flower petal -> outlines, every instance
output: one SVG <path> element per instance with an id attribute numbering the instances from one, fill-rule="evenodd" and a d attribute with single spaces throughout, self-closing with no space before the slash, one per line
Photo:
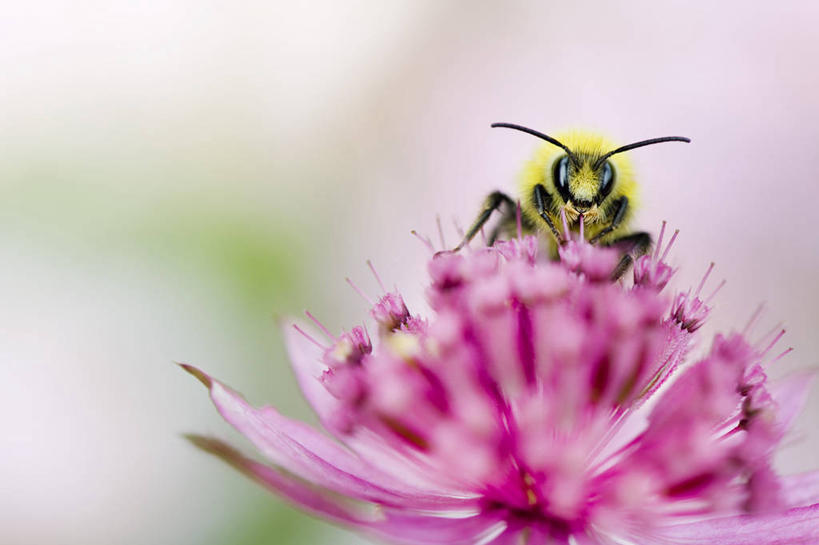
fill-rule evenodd
<path id="1" fill-rule="evenodd" d="M 519 545 L 521 542 L 521 530 L 517 529 L 507 529 L 490 541 L 485 544 L 487 545 Z"/>
<path id="2" fill-rule="evenodd" d="M 285 417 L 271 407 L 255 408 L 248 404 L 240 395 L 195 367 L 188 365 L 181 365 L 209 388 L 211 398 L 222 416 L 241 433 L 245 436 L 271 461 L 301 478 L 352 498 L 390 505 L 400 505 L 413 508 L 443 508 L 462 509 L 469 506 L 460 498 L 427 493 L 382 472 L 353 453 L 305 424 Z"/>
<path id="3" fill-rule="evenodd" d="M 473 493 L 457 489 L 457 484 L 463 482 L 455 476 L 442 474 L 434 468 L 430 467 L 424 460 L 423 455 L 397 450 L 382 437 L 370 430 L 363 428 L 355 431 L 351 434 L 342 438 L 343 442 L 353 451 L 364 460 L 386 474 L 404 483 L 412 483 L 411 486 L 427 493 L 440 496 L 457 497 L 464 508 L 477 504 L 479 496 Z M 415 454 L 416 458 L 411 458 L 408 454 Z"/>
<path id="4" fill-rule="evenodd" d="M 755 517 L 741 516 L 722 518 L 671 527 L 665 535 L 675 544 L 698 543 L 705 543 L 717 545 L 814 545 L 819 543 L 819 503 L 811 506 L 792 509 L 781 514 Z"/>
<path id="5" fill-rule="evenodd" d="M 238 470 L 284 498 L 298 507 L 336 523 L 363 531 L 375 537 L 407 545 L 472 545 L 502 527 L 503 523 L 495 516 L 483 514 L 457 518 L 398 511 L 390 509 L 378 510 L 371 504 L 352 501 L 248 458 L 229 445 L 217 439 L 189 434 L 188 439 L 197 447 L 220 458 Z"/>
<path id="6" fill-rule="evenodd" d="M 418 467 L 401 453 L 394 450 L 382 438 L 367 430 L 354 430 L 351 434 L 343 436 L 336 434 L 328 423 L 334 412 L 340 408 L 340 403 L 325 387 L 320 380 L 322 373 L 328 369 L 322 358 L 322 349 L 293 327 L 285 327 L 284 332 L 285 342 L 293 370 L 303 394 L 325 428 L 362 458 L 380 470 L 402 483 L 412 482 L 414 488 L 438 495 L 451 495 L 466 496 L 463 492 L 454 491 L 442 486 L 443 479 L 439 478 L 436 483 L 429 480 L 429 473 Z M 309 327 L 299 324 L 301 329 L 309 332 Z"/>
<path id="7" fill-rule="evenodd" d="M 246 457 L 229 445 L 217 439 L 194 435 L 187 435 L 186 438 L 199 448 L 211 454 L 220 458 L 244 474 L 274 492 L 282 496 L 295 505 L 313 514 L 327 518 L 337 523 L 357 525 L 361 522 L 359 516 L 339 501 L 299 480 Z"/>
<path id="8" fill-rule="evenodd" d="M 473 545 L 490 536 L 504 527 L 504 523 L 495 515 L 483 514 L 462 518 L 451 518 L 414 514 L 392 513 L 387 512 L 385 520 L 368 525 L 369 533 L 378 538 L 387 539 L 391 542 L 409 545 Z"/>
<path id="9" fill-rule="evenodd" d="M 329 368 L 322 361 L 323 352 L 318 346 L 293 327 L 284 327 L 283 333 L 286 347 L 294 374 L 301 389 L 306 399 L 327 429 L 325 423 L 335 409 L 339 406 L 339 402 L 324 386 L 320 381 L 321 374 Z"/>

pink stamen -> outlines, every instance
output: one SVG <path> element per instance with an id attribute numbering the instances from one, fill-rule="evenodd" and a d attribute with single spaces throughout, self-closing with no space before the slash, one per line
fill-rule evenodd
<path id="1" fill-rule="evenodd" d="M 328 349 L 313 337 L 302 329 L 297 325 L 293 323 L 293 327 L 307 339 L 318 347 L 324 350 Z"/>
<path id="2" fill-rule="evenodd" d="M 763 358 L 776 344 L 784 335 L 787 331 L 783 328 L 774 338 L 761 354 Z"/>
<path id="3" fill-rule="evenodd" d="M 755 341 L 754 346 L 755 348 L 760 346 L 768 340 L 771 336 L 775 335 L 778 331 L 782 329 L 783 323 L 779 322 L 758 339 Z"/>
<path id="4" fill-rule="evenodd" d="M 670 299 L 660 292 L 675 269 L 662 262 L 678 234 L 665 221 L 656 248 L 637 261 L 633 285 L 618 286 L 608 280 L 617 255 L 588 242 L 601 229 L 593 222 L 585 233 L 585 215 L 572 211 L 580 241 L 568 220 L 568 209 L 559 210 L 563 224 L 552 222 L 561 245 L 564 232 L 571 243 L 558 248 L 562 262 L 538 260 L 538 235 L 522 232 L 522 207 L 516 204 L 517 235 L 493 248 L 475 247 L 456 256 L 451 250 L 431 256 L 424 290 L 432 316 L 412 315 L 397 290 L 369 296 L 347 277 L 346 283 L 369 304 L 374 340 L 360 323 L 344 331 L 332 322 L 334 334 L 310 312 L 293 326 L 316 350 L 295 339 L 316 365 L 305 384 L 308 396 L 326 402 L 320 415 L 329 432 L 342 441 L 370 437 L 378 442 L 380 456 L 399 458 L 403 472 L 422 482 L 441 482 L 448 488 L 469 489 L 443 506 L 432 497 L 393 498 L 366 477 L 335 480 L 334 493 L 367 497 L 375 503 L 388 503 L 392 514 L 435 527 L 445 517 L 473 515 L 477 511 L 498 511 L 501 522 L 480 517 L 474 534 L 461 536 L 466 543 L 486 542 L 504 531 L 511 541 L 542 538 L 568 543 L 598 537 L 598 523 L 608 543 L 624 543 L 634 536 L 664 541 L 663 528 L 676 523 L 669 513 L 718 517 L 728 508 L 748 511 L 745 521 L 776 508 L 776 477 L 767 463 L 781 439 L 777 422 L 766 422 L 767 409 L 775 404 L 764 365 L 787 355 L 779 328 L 753 346 L 738 333 L 714 338 L 713 347 L 694 364 L 687 360 L 696 332 L 709 316 L 709 304 L 726 284 L 720 279 L 705 292 L 716 264 L 709 265 L 697 286 L 690 283 Z M 252 410 L 230 392 L 223 398 L 239 424 L 277 414 Z M 270 418 L 271 438 L 262 449 L 290 449 L 273 435 L 286 434 L 297 424 Z M 405 540 L 402 523 L 382 534 L 386 539 Z M 382 291 L 386 284 L 370 260 L 365 263 Z M 479 230 L 484 239 L 493 233 L 494 222 Z M 445 243 L 441 219 L 436 217 L 440 242 Z M 435 244 L 413 232 L 434 254 Z M 321 465 L 324 454 L 306 452 Z M 200 373 L 197 377 L 210 386 L 210 378 Z M 322 478 L 319 468 L 306 477 Z M 353 467 L 342 456 L 338 464 Z"/>
<path id="5" fill-rule="evenodd" d="M 665 231 L 667 222 L 663 219 L 660 232 L 658 238 L 657 243 L 653 257 L 653 261 L 657 261 L 661 249 Z"/>
<path id="6" fill-rule="evenodd" d="M 561 209 L 561 215 L 562 223 L 564 231 L 564 236 L 567 241 L 571 240 L 570 232 L 569 229 L 566 215 L 565 208 Z"/>
<path id="7" fill-rule="evenodd" d="M 759 318 L 764 310 L 765 305 L 764 301 L 758 305 L 745 327 L 743 328 L 742 333 L 743 336 L 747 336 L 748 334 Z"/>
<path id="8" fill-rule="evenodd" d="M 488 246 L 488 239 L 485 233 L 485 230 L 483 226 L 482 226 L 480 230 L 481 238 L 482 238 L 482 242 L 484 246 Z"/>
<path id="9" fill-rule="evenodd" d="M 679 233 L 679 229 L 676 229 L 668 243 L 664 252 L 660 260 L 665 261 Z"/>
<path id="10" fill-rule="evenodd" d="M 440 215 L 436 215 L 436 220 L 437 228 L 442 249 L 447 249 L 447 244 L 446 244 L 441 220 Z"/>
<path id="11" fill-rule="evenodd" d="M 699 297 L 700 294 L 715 265 L 714 262 L 711 262 L 697 289 L 694 295 L 695 297 Z"/>
<path id="12" fill-rule="evenodd" d="M 584 226 L 585 222 L 583 214 L 580 214 L 578 218 L 579 226 L 579 240 L 582 244 L 585 240 L 584 231 Z"/>
<path id="13" fill-rule="evenodd" d="M 421 236 L 416 230 L 411 230 L 411 234 L 417 238 L 419 240 L 427 247 L 430 252 L 434 253 L 435 251 L 434 247 L 429 239 L 426 238 Z"/>
<path id="14" fill-rule="evenodd" d="M 382 281 L 376 271 L 371 261 L 372 260 L 367 260 L 366 262 L 369 268 L 376 280 L 382 291 L 386 293 L 387 291 Z"/>
<path id="15" fill-rule="evenodd" d="M 459 236 L 462 240 L 465 236 L 465 232 L 458 222 L 457 218 L 453 218 L 453 224 Z"/>
<path id="16" fill-rule="evenodd" d="M 352 281 L 349 277 L 346 277 L 345 280 L 352 288 L 357 293 L 370 305 L 372 306 L 376 303 L 368 296 L 356 285 Z"/>
<path id="17" fill-rule="evenodd" d="M 330 332 L 328 328 L 321 323 L 314 315 L 307 310 L 304 311 L 306 315 L 324 334 L 332 340 L 336 340 L 335 336 Z"/>
<path id="18" fill-rule="evenodd" d="M 723 279 L 720 283 L 706 299 L 704 304 L 709 304 L 711 301 L 717 294 L 726 284 L 727 280 Z"/>
<path id="19" fill-rule="evenodd" d="M 789 348 L 785 350 L 781 353 L 771 360 L 771 364 L 778 362 L 781 359 L 786 356 L 794 350 L 791 346 Z"/>

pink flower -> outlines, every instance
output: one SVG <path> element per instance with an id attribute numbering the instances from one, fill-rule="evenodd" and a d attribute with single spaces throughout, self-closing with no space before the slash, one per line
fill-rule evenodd
<path id="1" fill-rule="evenodd" d="M 317 324 L 329 340 L 321 342 L 300 326 L 285 333 L 298 383 L 330 436 L 281 415 L 273 407 L 253 408 L 236 392 L 190 365 L 182 366 L 206 385 L 220 414 L 255 445 L 271 465 L 253 461 L 219 440 L 191 435 L 193 442 L 309 512 L 396 544 L 654 544 L 689 543 L 736 545 L 819 543 L 819 474 L 779 478 L 770 460 L 806 396 L 808 381 L 802 375 L 774 385 L 768 382 L 763 366 L 778 359 L 773 348 L 781 335 L 751 343 L 746 331 L 717 336 L 700 360 L 685 361 L 709 309 L 710 298 L 701 295 L 707 276 L 697 289 L 669 298 L 661 293 L 673 273 L 659 250 L 635 262 L 633 286 L 607 280 L 619 257 L 612 251 L 573 241 L 562 248 L 560 263 L 539 258 L 537 238 L 527 237 L 463 254 L 442 253 L 430 260 L 428 298 L 432 311 L 427 320 L 411 314 L 399 293 L 387 293 L 374 302 L 371 314 L 378 332 L 375 343 L 362 326 L 336 336 Z"/>

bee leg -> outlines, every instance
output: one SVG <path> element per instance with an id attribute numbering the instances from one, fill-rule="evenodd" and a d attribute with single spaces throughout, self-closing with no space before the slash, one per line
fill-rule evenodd
<path id="1" fill-rule="evenodd" d="M 470 242 L 488 220 L 494 211 L 498 210 L 503 204 L 507 204 L 510 208 L 515 208 L 515 203 L 509 196 L 502 192 L 498 191 L 494 191 L 486 198 L 484 206 L 477 218 L 470 227 L 466 233 L 463 239 L 453 250 L 455 252 L 461 250 L 466 244 Z"/>
<path id="2" fill-rule="evenodd" d="M 534 196 L 536 208 L 539 215 L 546 223 L 559 244 L 562 244 L 564 241 L 548 213 L 548 209 L 551 208 L 552 198 L 548 193 L 543 185 L 537 184 L 534 189 Z"/>
<path id="3" fill-rule="evenodd" d="M 611 281 L 619 280 L 632 264 L 635 259 L 647 253 L 652 243 L 651 236 L 645 232 L 638 232 L 618 238 L 610 242 L 605 246 L 617 248 L 624 252 L 618 264 L 615 268 L 611 275 Z"/>
<path id="4" fill-rule="evenodd" d="M 513 237 L 518 233 L 517 229 L 518 213 L 517 206 L 513 207 L 507 206 L 501 218 L 493 228 L 490 233 L 487 242 L 488 246 L 493 246 L 498 239 L 502 234 Z M 535 227 L 527 217 L 521 214 L 520 220 L 521 224 L 521 231 L 525 233 L 533 231 Z"/>
<path id="5" fill-rule="evenodd" d="M 507 211 L 492 229 L 487 239 L 487 246 L 493 246 L 503 232 L 505 234 L 510 232 L 510 226 L 515 224 L 515 214 L 511 213 Z"/>
<path id="6" fill-rule="evenodd" d="M 613 231 L 618 227 L 624 218 L 628 208 L 628 199 L 626 196 L 622 196 L 611 204 L 616 207 L 615 212 L 610 224 L 599 232 L 588 241 L 592 244 L 596 244 L 599 240 Z"/>

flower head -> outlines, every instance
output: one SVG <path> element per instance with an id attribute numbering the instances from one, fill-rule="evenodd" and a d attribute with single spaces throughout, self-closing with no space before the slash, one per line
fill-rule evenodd
<path id="1" fill-rule="evenodd" d="M 329 340 L 322 342 L 299 326 L 286 336 L 300 386 L 332 439 L 267 407 L 256 410 L 232 390 L 193 367 L 184 366 L 206 384 L 220 413 L 252 442 L 273 465 L 254 462 L 218 440 L 193 437 L 195 442 L 310 512 L 392 542 L 417 544 L 682 543 L 756 543 L 815 543 L 819 538 L 819 505 L 807 506 L 819 493 L 816 477 L 781 479 L 771 467 L 772 457 L 805 394 L 806 381 L 798 378 L 772 388 L 763 369 L 774 343 L 754 346 L 743 332 L 717 336 L 699 361 L 685 362 L 697 331 L 708 316 L 710 297 L 700 296 L 707 275 L 698 289 L 669 298 L 662 293 L 674 271 L 665 263 L 669 248 L 636 260 L 632 287 L 608 280 L 620 257 L 616 252 L 573 240 L 561 248 L 559 263 L 539 258 L 537 238 L 525 237 L 464 254 L 440 253 L 430 261 L 427 296 L 432 312 L 426 320 L 411 313 L 398 292 L 389 292 L 371 303 L 378 334 L 374 343 L 362 326 L 335 336 L 321 326 Z M 797 506 L 791 498 L 800 483 L 804 498 Z M 813 487 L 805 500 L 805 482 Z"/>

